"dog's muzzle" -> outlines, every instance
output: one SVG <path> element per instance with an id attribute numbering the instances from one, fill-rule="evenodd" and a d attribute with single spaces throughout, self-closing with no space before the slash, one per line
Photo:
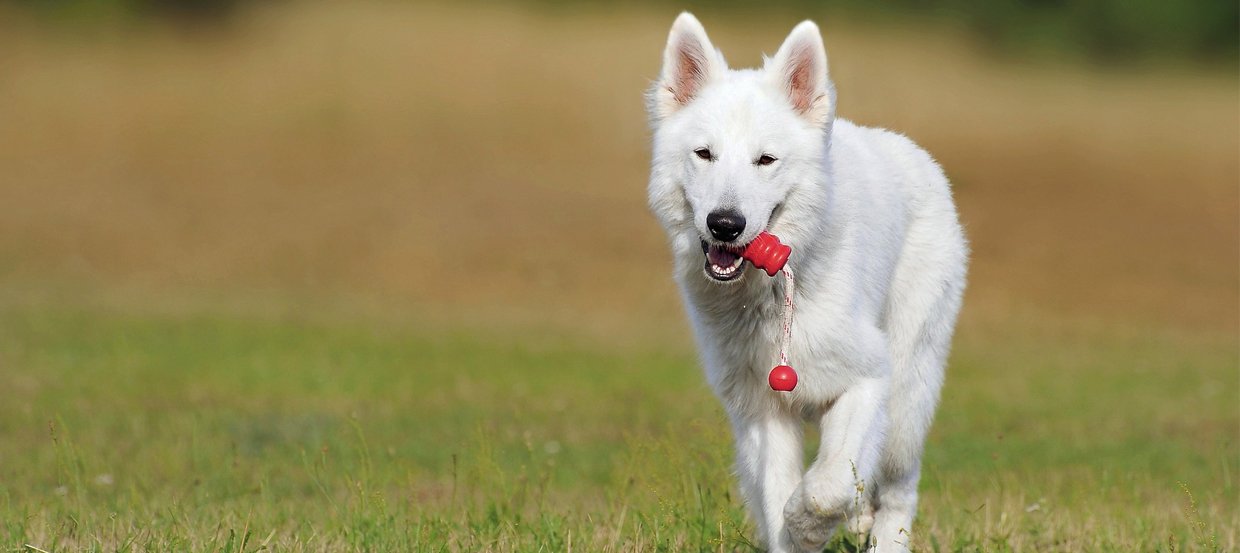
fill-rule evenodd
<path id="1" fill-rule="evenodd" d="M 745 261 L 742 256 L 743 246 L 738 246 L 711 244 L 702 239 L 701 246 L 706 258 L 704 268 L 706 275 L 715 280 L 723 282 L 735 280 L 744 274 L 743 268 Z"/>

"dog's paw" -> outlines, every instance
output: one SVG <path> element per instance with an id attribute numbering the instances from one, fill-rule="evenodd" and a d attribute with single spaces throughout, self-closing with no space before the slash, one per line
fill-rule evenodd
<path id="1" fill-rule="evenodd" d="M 798 488 L 789 499 L 784 509 L 785 525 L 792 542 L 801 551 L 820 552 L 835 531 L 837 526 L 846 518 L 847 501 L 839 502 L 822 501 L 823 498 L 807 494 L 805 488 Z"/>
<path id="2" fill-rule="evenodd" d="M 863 489 L 848 478 L 832 478 L 812 469 L 803 479 L 801 484 L 793 493 L 785 505 L 784 512 L 786 528 L 795 546 L 804 551 L 820 551 L 841 524 L 847 521 L 849 530 L 861 534 L 868 532 L 873 523 L 873 513 L 864 497 Z"/>
<path id="3" fill-rule="evenodd" d="M 847 528 L 850 533 L 857 535 L 864 535 L 870 533 L 875 523 L 875 512 L 872 506 L 868 500 L 862 500 L 858 509 L 848 516 Z"/>

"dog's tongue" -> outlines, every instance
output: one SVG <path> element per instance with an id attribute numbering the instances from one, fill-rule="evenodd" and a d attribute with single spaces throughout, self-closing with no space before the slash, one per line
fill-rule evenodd
<path id="1" fill-rule="evenodd" d="M 737 260 L 738 254 L 712 245 L 707 252 L 707 260 L 713 265 L 721 267 L 729 267 Z"/>

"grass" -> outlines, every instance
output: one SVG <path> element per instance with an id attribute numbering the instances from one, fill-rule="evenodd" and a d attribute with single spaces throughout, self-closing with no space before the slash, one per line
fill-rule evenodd
<path id="1" fill-rule="evenodd" d="M 0 539 L 11 549 L 28 544 L 47 551 L 253 550 L 584 551 L 748 550 L 749 530 L 733 490 L 725 418 L 701 381 L 691 353 L 683 348 L 609 346 L 571 333 L 494 336 L 429 329 L 422 324 L 215 313 L 140 312 L 41 306 L 7 308 L 0 319 L 1 385 L 8 399 L 0 406 L 0 521 Z M 921 550 L 1225 551 L 1237 547 L 1238 418 L 1231 393 L 1239 386 L 1233 341 L 1028 322 L 1018 336 L 982 330 L 966 334 L 957 350 L 942 410 L 928 447 L 917 542 Z"/>

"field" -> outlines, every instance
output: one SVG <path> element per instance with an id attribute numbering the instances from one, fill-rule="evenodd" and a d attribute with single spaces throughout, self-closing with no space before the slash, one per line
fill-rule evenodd
<path id="1" fill-rule="evenodd" d="M 0 546 L 9 551 L 321 551 L 749 551 L 750 534 L 730 476 L 730 444 L 721 410 L 703 383 L 669 275 L 663 237 L 644 207 L 647 136 L 640 95 L 656 73 L 670 11 L 567 12 L 363 2 L 271 5 L 245 12 L 227 28 L 189 29 L 168 26 L 56 28 L 0 8 L 0 454 Z M 1240 548 L 1240 339 L 1240 108 L 1234 69 L 1164 65 L 1119 69 L 995 59 L 953 30 L 848 20 L 817 12 L 744 21 L 699 14 L 734 66 L 753 65 L 807 14 L 823 23 L 844 117 L 903 130 L 931 150 L 951 174 L 976 256 L 945 395 L 928 448 L 915 547 L 927 551 L 1230 551 Z M 832 550 L 856 549 L 843 535 Z"/>

